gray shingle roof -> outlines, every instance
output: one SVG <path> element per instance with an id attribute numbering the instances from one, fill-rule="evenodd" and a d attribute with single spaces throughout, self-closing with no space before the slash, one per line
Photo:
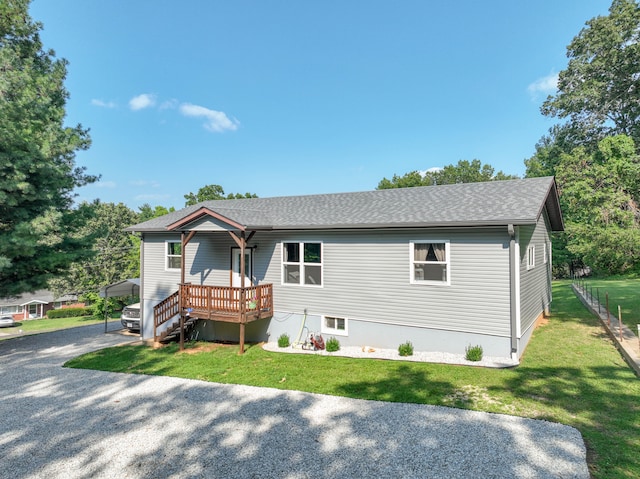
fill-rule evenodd
<path id="1" fill-rule="evenodd" d="M 563 225 L 554 177 L 524 179 L 370 191 L 360 192 L 280 197 L 206 201 L 130 227 L 128 231 L 166 231 L 168 226 L 205 207 L 249 229 L 317 229 L 340 228 L 408 227 L 519 225 L 535 223 L 546 206 L 554 230 L 563 230 Z"/>
<path id="2" fill-rule="evenodd" d="M 17 296 L 11 297 L 0 298 L 0 306 L 6 306 L 25 305 L 31 303 L 51 303 L 61 301 L 61 302 L 70 301 L 77 301 L 77 295 L 66 295 L 56 298 L 50 290 L 39 290 L 32 293 L 23 293 Z"/>

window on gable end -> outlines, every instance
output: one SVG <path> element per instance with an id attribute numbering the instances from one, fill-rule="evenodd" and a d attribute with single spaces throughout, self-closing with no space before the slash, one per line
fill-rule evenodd
<path id="1" fill-rule="evenodd" d="M 527 252 L 527 270 L 532 270 L 535 266 L 535 247 L 536 246 L 532 245 L 528 247 Z"/>

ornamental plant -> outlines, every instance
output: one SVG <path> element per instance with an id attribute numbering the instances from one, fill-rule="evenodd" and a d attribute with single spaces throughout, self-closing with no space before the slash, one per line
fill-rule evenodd
<path id="1" fill-rule="evenodd" d="M 398 348 L 398 352 L 400 356 L 409 356 L 413 355 L 414 349 L 412 344 L 409 340 L 407 342 L 400 344 Z"/>
<path id="2" fill-rule="evenodd" d="M 466 360 L 471 361 L 477 362 L 482 360 L 483 354 L 483 350 L 482 346 L 478 345 L 474 346 L 468 345 L 465 350 L 466 352 L 465 356 Z"/>
<path id="3" fill-rule="evenodd" d="M 325 345 L 325 348 L 327 352 L 335 352 L 340 350 L 340 345 L 339 341 L 334 337 L 330 337 L 327 341 Z"/>
<path id="4" fill-rule="evenodd" d="M 289 334 L 284 333 L 279 336 L 278 341 L 278 346 L 281 348 L 285 348 L 289 346 L 290 344 L 290 339 L 288 335 Z"/>

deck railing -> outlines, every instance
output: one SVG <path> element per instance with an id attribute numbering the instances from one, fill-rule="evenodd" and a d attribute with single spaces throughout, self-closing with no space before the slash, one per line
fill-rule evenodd
<path id="1" fill-rule="evenodd" d="M 177 291 L 159 303 L 154 308 L 154 340 L 157 340 L 157 327 L 169 321 L 174 317 L 179 314 L 179 292 Z"/>
<path id="2" fill-rule="evenodd" d="M 203 319 L 209 319 L 240 323 L 244 323 L 271 316 L 273 312 L 273 291 L 272 284 L 262 284 L 243 288 L 235 287 L 196 285 L 188 283 L 180 285 L 179 290 L 159 303 L 154 308 L 154 337 L 156 337 L 158 327 L 180 315 L 181 307 L 193 317 Z M 179 299 L 182 294 L 182 303 Z"/>
<path id="3" fill-rule="evenodd" d="M 200 315 L 210 319 L 227 316 L 232 317 L 237 316 L 239 322 L 244 322 L 248 319 L 256 319 L 272 312 L 273 306 L 272 284 L 265 284 L 250 286 L 244 288 L 187 284 L 182 284 L 179 289 L 182 295 L 182 303 L 184 308 L 191 308 L 192 314 L 196 316 Z"/>

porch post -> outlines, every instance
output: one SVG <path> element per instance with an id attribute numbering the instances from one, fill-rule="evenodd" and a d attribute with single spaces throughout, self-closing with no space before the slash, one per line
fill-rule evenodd
<path id="1" fill-rule="evenodd" d="M 245 334 L 246 316 L 245 278 L 245 269 L 246 265 L 245 258 L 246 245 L 255 232 L 250 233 L 248 240 L 243 229 L 239 225 L 239 235 L 230 230 L 228 231 L 232 238 L 240 249 L 240 291 L 239 300 L 240 346 L 239 355 L 244 353 Z"/>
<path id="2" fill-rule="evenodd" d="M 241 230 L 240 237 L 240 285 L 241 289 L 240 296 L 240 354 L 244 354 L 245 332 L 246 308 L 245 287 L 245 249 L 246 247 L 245 232 Z"/>
<path id="3" fill-rule="evenodd" d="M 185 251 L 187 242 L 185 236 L 185 231 L 181 232 L 181 262 L 180 266 L 181 270 L 181 284 L 185 284 Z"/>

